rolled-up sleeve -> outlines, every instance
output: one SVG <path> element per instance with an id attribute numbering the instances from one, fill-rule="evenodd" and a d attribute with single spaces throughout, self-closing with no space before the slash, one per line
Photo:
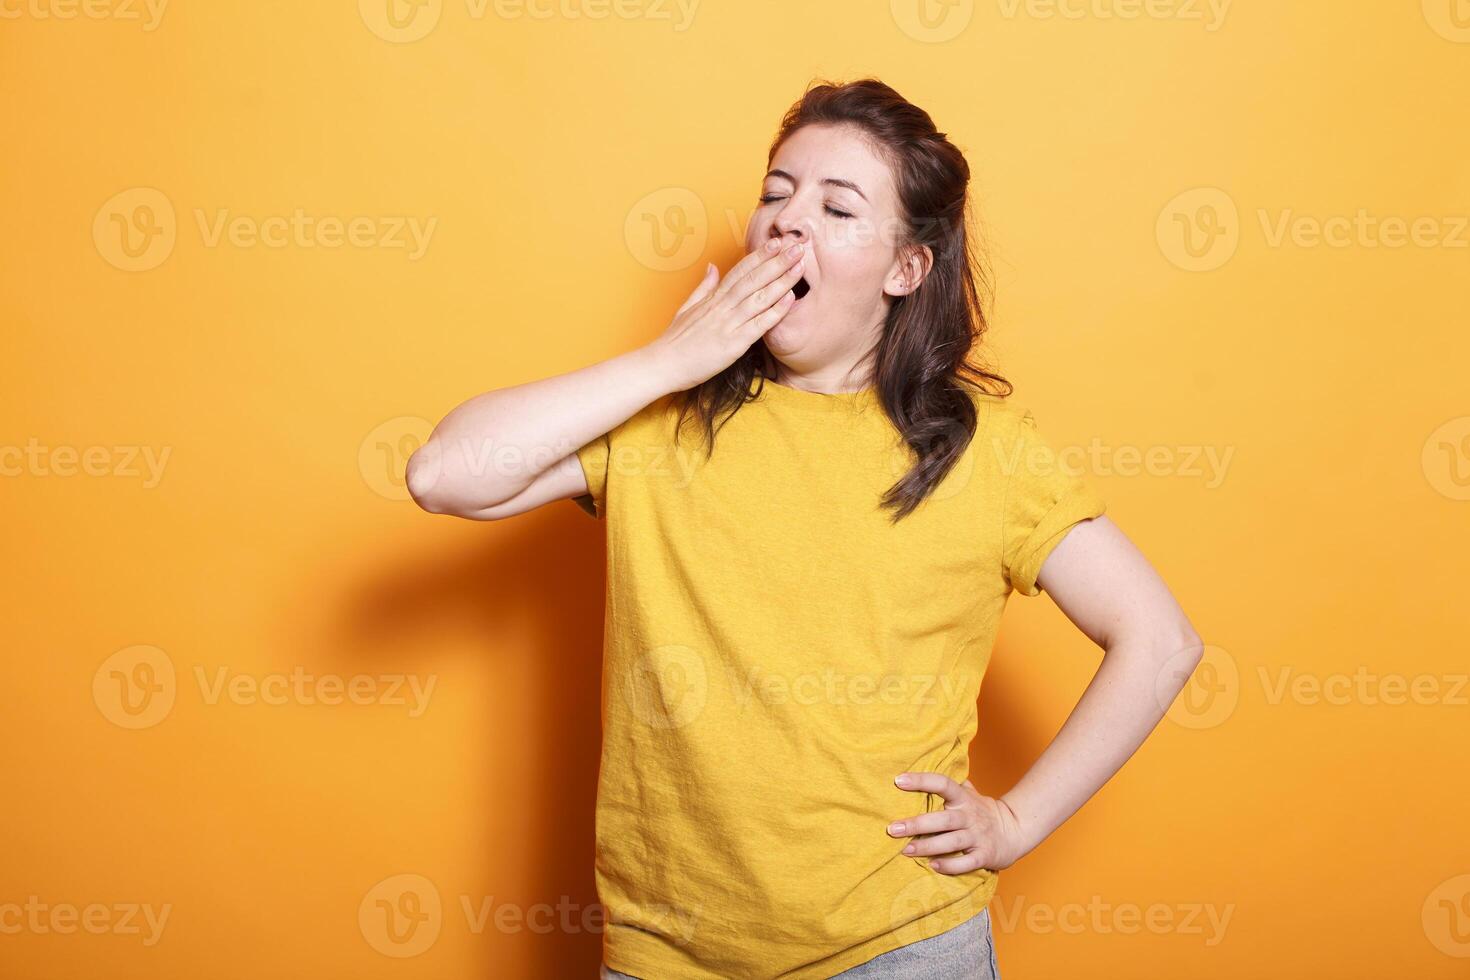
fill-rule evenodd
<path id="1" fill-rule="evenodd" d="M 1016 422 L 1014 451 L 1006 486 L 1003 510 L 1004 574 L 1010 587 L 1026 596 L 1035 596 L 1041 591 L 1036 580 L 1047 557 L 1076 524 L 1103 514 L 1107 505 L 1093 485 L 1083 475 L 1068 468 L 1051 445 L 1040 433 L 1029 409 Z"/>
<path id="2" fill-rule="evenodd" d="M 604 433 L 576 450 L 575 454 L 582 468 L 588 488 L 587 492 L 572 498 L 577 505 L 592 517 L 601 519 L 605 517 L 606 507 L 605 495 L 606 491 L 608 463 L 610 454 L 610 433 Z"/>

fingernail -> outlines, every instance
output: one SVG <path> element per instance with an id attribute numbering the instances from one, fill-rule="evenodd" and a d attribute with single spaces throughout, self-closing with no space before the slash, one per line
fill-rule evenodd
<path id="1" fill-rule="evenodd" d="M 900 786 L 905 786 L 909 784 L 911 778 L 906 774 L 900 774 L 895 779 L 896 784 Z"/>
<path id="2" fill-rule="evenodd" d="M 915 847 L 912 843 L 903 848 L 902 853 L 906 854 L 910 854 L 915 851 Z"/>
<path id="3" fill-rule="evenodd" d="M 781 244 L 780 239 L 770 239 L 766 244 L 766 250 L 772 252 L 779 250 Z"/>
<path id="4" fill-rule="evenodd" d="M 890 824 L 889 829 L 890 833 L 897 834 L 902 834 L 905 824 L 901 821 Z"/>

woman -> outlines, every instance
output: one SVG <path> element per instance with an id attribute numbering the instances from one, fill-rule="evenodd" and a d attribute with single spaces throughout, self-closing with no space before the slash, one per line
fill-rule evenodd
<path id="1" fill-rule="evenodd" d="M 1158 722 L 1200 658 L 1200 640 L 1164 584 L 1112 521 L 1091 485 L 1061 469 L 1030 413 L 1009 403 L 1010 383 L 974 364 L 985 324 L 965 222 L 969 166 L 926 114 L 878 80 L 812 86 L 783 119 L 740 261 L 722 278 L 712 265 L 663 333 L 645 346 L 567 374 L 479 395 L 450 412 L 408 464 L 409 491 L 425 510 L 479 520 L 499 520 L 566 497 L 608 524 L 608 558 L 603 741 L 596 814 L 596 884 L 606 914 L 603 978 L 998 977 L 987 909 L 999 872 L 1036 847 L 1120 767 Z M 1106 654 L 1095 679 L 1052 744 L 1018 783 L 998 798 L 981 794 L 967 777 L 979 689 L 1007 596 L 1044 590 Z"/>

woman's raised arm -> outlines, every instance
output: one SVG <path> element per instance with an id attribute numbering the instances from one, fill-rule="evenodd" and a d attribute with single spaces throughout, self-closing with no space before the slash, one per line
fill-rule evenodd
<path id="1" fill-rule="evenodd" d="M 406 477 L 408 491 L 423 510 L 484 521 L 512 516 L 549 501 L 586 492 L 585 478 L 574 454 L 576 449 L 617 425 L 670 390 L 656 348 L 650 344 L 575 371 L 480 394 L 454 408 L 434 429 L 429 439 L 407 460 Z"/>
<path id="2" fill-rule="evenodd" d="M 479 520 L 499 519 L 529 510 L 543 503 L 587 492 L 585 477 L 574 455 L 577 449 L 620 424 L 663 395 L 692 387 L 729 366 L 781 318 L 791 303 L 790 287 L 802 276 L 801 248 L 778 252 L 767 248 L 745 255 L 721 282 L 713 264 L 662 334 L 649 344 L 575 371 L 480 394 L 451 410 L 407 462 L 406 477 L 409 494 L 426 511 Z"/>

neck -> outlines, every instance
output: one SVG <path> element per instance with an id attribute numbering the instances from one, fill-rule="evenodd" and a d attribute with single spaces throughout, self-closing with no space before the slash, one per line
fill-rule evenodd
<path id="1" fill-rule="evenodd" d="M 864 389 L 874 384 L 871 376 L 854 365 L 844 369 L 840 366 L 803 373 L 794 372 L 767 352 L 766 357 L 767 366 L 766 375 L 774 382 L 800 390 L 826 394 L 849 393 Z"/>

